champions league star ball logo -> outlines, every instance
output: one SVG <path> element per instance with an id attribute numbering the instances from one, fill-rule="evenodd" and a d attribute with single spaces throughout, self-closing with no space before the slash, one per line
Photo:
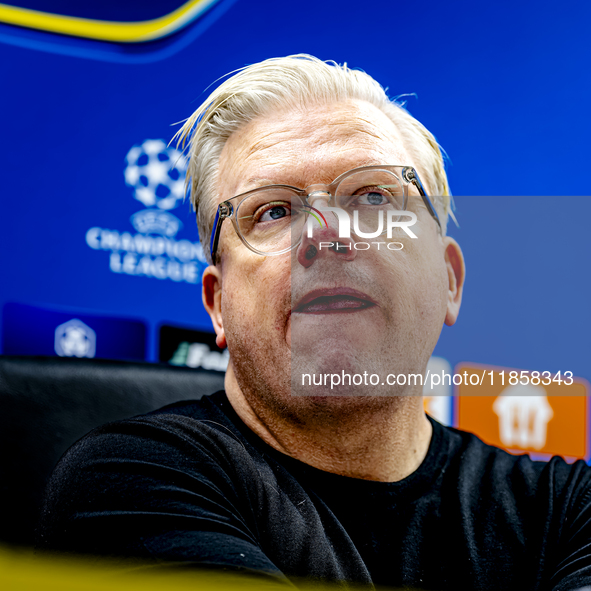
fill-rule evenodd
<path id="1" fill-rule="evenodd" d="M 60 356 L 64 357 L 93 358 L 96 352 L 96 334 L 93 329 L 88 326 L 78 319 L 73 319 L 58 326 L 55 331 L 55 352 Z"/>
<path id="2" fill-rule="evenodd" d="M 178 150 L 167 146 L 162 139 L 147 139 L 140 145 L 133 146 L 126 155 L 126 166 L 124 174 L 126 184 L 134 189 L 134 198 L 145 205 L 148 209 L 137 212 L 131 218 L 131 222 L 138 232 L 142 234 L 156 234 L 164 237 L 173 238 L 183 225 L 178 218 L 166 211 L 177 207 L 182 201 L 184 194 L 184 187 L 187 164 L 186 157 Z"/>
<path id="3" fill-rule="evenodd" d="M 201 244 L 197 241 L 175 238 L 183 226 L 181 221 L 169 211 L 181 205 L 184 197 L 185 179 L 188 161 L 181 151 L 168 146 L 163 139 L 147 139 L 142 143 L 131 148 L 125 158 L 124 178 L 126 185 L 133 190 L 133 197 L 146 207 L 131 215 L 130 221 L 136 233 L 92 226 L 86 233 L 86 244 L 94 250 L 110 251 L 109 268 L 112 273 L 197 284 L 206 261 Z"/>
<path id="4" fill-rule="evenodd" d="M 175 208 L 184 195 L 184 186 L 187 163 L 186 157 L 177 149 L 167 146 L 163 140 L 150 139 L 144 141 L 141 145 L 132 147 L 127 154 L 126 159 L 127 165 L 124 172 L 126 184 L 134 189 L 134 197 L 147 207 L 156 207 L 162 210 L 169 210 Z"/>

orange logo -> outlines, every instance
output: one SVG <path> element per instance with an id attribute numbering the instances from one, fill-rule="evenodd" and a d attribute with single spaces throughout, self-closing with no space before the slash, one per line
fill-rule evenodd
<path id="1" fill-rule="evenodd" d="M 516 453 L 531 452 L 535 454 L 558 455 L 569 458 L 588 458 L 587 440 L 588 420 L 587 397 L 590 393 L 589 384 L 586 380 L 573 377 L 571 372 L 536 372 L 469 364 L 461 364 L 454 369 L 456 374 L 478 375 L 480 379 L 465 379 L 456 387 L 457 403 L 457 425 L 460 429 L 474 433 L 487 443 Z"/>

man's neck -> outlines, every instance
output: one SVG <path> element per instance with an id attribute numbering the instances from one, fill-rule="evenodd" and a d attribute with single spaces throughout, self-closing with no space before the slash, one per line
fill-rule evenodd
<path id="1" fill-rule="evenodd" d="M 239 387 L 231 369 L 226 376 L 226 388 L 228 399 L 241 420 L 266 443 L 277 450 L 316 468 L 345 476 L 369 480 L 392 482 L 401 480 L 413 473 L 420 465 L 427 454 L 432 433 L 432 427 L 424 412 L 422 396 L 386 397 L 361 397 L 347 398 L 327 397 L 321 400 L 300 400 L 296 408 L 296 414 L 278 411 L 278 406 L 265 404 L 253 395 L 245 395 Z"/>

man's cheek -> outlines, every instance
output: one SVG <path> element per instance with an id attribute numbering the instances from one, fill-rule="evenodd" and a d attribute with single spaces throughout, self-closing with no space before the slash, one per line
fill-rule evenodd
<path id="1" fill-rule="evenodd" d="M 285 335 L 285 340 L 288 347 L 291 351 L 291 315 L 290 317 L 287 324 Z"/>

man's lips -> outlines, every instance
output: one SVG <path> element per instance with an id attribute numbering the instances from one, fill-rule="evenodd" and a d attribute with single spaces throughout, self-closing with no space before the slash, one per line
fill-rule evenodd
<path id="1" fill-rule="evenodd" d="M 342 287 L 344 288 L 317 289 L 310 292 L 301 299 L 293 309 L 293 313 L 317 314 L 338 313 L 347 313 L 360 311 L 377 305 L 377 302 L 366 294 L 355 289 Z"/>

